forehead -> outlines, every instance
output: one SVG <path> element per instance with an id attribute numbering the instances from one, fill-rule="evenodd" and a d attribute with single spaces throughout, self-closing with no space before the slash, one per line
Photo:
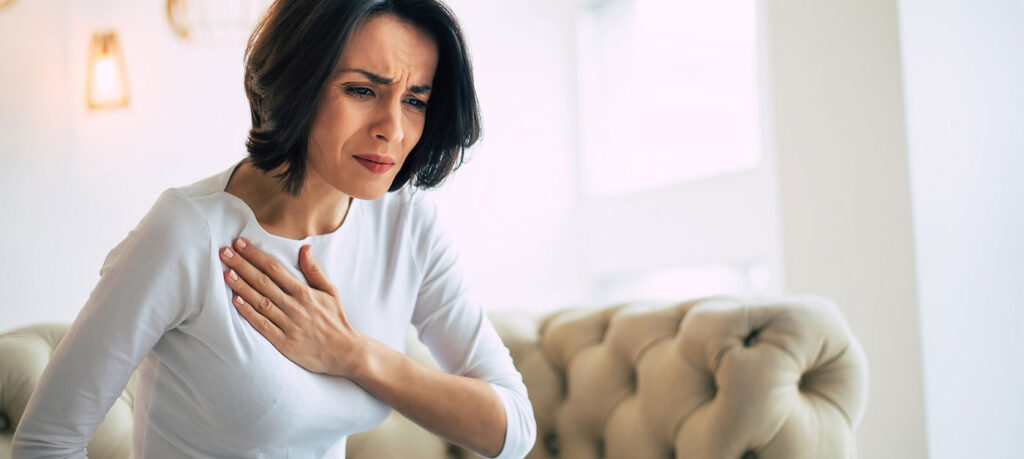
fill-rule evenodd
<path id="1" fill-rule="evenodd" d="M 337 69 L 358 68 L 389 77 L 399 79 L 408 78 L 412 80 L 409 84 L 429 84 L 433 78 L 437 62 L 437 48 L 432 38 L 413 25 L 392 15 L 385 14 L 372 17 L 357 26 L 341 53 Z"/>

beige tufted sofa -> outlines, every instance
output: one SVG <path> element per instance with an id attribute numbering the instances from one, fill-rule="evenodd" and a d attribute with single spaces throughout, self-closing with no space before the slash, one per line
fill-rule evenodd
<path id="1" fill-rule="evenodd" d="M 567 309 L 540 317 L 493 313 L 491 317 L 524 377 L 536 413 L 538 439 L 528 458 L 619 458 L 628 459 L 711 458 L 747 459 L 854 458 L 853 432 L 863 414 L 867 391 L 867 365 L 861 346 L 850 333 L 835 304 L 813 295 L 767 299 L 713 297 L 672 304 L 635 303 L 597 309 Z M 0 336 L 0 458 L 9 458 L 12 433 L 51 354 L 68 326 L 51 324 L 21 328 Z M 349 439 L 349 459 L 432 458 L 475 457 L 472 453 L 443 441 L 395 413 L 382 425 Z M 132 389 L 130 384 L 89 443 L 90 458 L 127 458 L 130 452 Z M 428 352 L 411 337 L 409 355 L 433 365 Z"/>

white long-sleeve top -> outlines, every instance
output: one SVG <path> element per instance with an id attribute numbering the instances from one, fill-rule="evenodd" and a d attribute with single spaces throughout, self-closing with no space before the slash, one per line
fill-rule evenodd
<path id="1" fill-rule="evenodd" d="M 493 386 L 503 403 L 508 424 L 501 459 L 525 456 L 534 443 L 536 427 L 526 389 L 509 353 L 479 305 L 472 302 L 452 244 L 438 225 L 436 207 L 420 194 L 402 190 L 372 201 L 353 200 L 344 224 L 334 232 L 294 241 L 267 233 L 244 202 L 224 190 L 233 168 L 189 186 L 165 191 L 135 229 L 111 251 L 103 265 L 100 280 L 69 331 L 55 351 L 14 435 L 13 458 L 85 458 L 87 442 L 138 367 L 134 407 L 133 457 L 344 458 L 346 436 L 379 425 L 392 409 L 348 379 L 308 372 L 283 356 L 234 309 L 217 252 L 241 235 L 288 267 L 301 280 L 297 252 L 306 243 L 336 288 L 353 328 L 403 353 L 409 323 L 446 372 L 485 380 Z"/>

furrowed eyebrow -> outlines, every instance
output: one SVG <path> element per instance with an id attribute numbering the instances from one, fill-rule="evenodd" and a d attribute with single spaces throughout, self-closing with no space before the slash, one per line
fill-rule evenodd
<path id="1" fill-rule="evenodd" d="M 337 73 L 353 72 L 361 74 L 370 80 L 372 83 L 382 85 L 388 85 L 392 84 L 393 80 L 392 78 L 387 78 L 362 69 L 342 69 Z M 419 85 L 410 87 L 410 91 L 415 94 L 423 94 L 431 91 L 431 85 Z"/>
<path id="2" fill-rule="evenodd" d="M 372 83 L 382 85 L 390 85 L 393 80 L 370 72 L 362 69 L 342 69 L 339 73 L 353 72 L 361 74 L 368 78 Z"/>

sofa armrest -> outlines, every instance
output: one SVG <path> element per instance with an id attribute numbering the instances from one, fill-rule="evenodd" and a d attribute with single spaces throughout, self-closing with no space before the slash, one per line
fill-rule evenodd
<path id="1" fill-rule="evenodd" d="M 11 454 L 11 443 L 14 431 L 19 423 L 34 389 L 38 383 L 55 349 L 70 327 L 68 323 L 51 323 L 30 326 L 0 334 L 0 459 L 9 459 Z M 87 445 L 90 458 L 129 459 L 131 451 L 132 409 L 134 401 L 134 375 L 120 397 L 115 402 Z"/>

